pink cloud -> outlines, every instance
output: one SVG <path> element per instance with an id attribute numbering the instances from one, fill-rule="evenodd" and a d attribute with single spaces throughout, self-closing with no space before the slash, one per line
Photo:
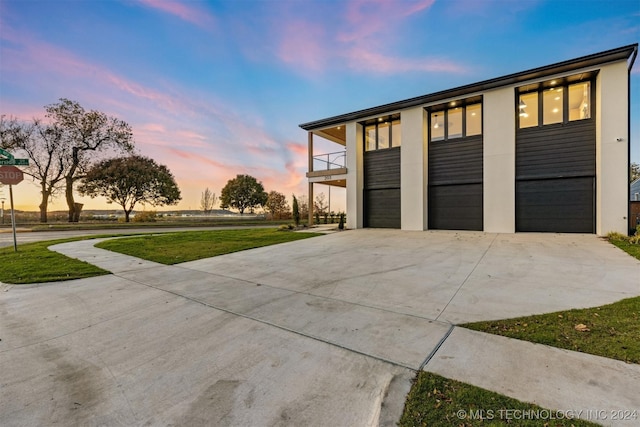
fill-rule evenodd
<path id="1" fill-rule="evenodd" d="M 306 156 L 307 154 L 308 148 L 306 145 L 293 142 L 290 142 L 286 144 L 286 148 L 290 151 L 297 155 L 302 155 Z"/>
<path id="2" fill-rule="evenodd" d="M 325 29 L 319 23 L 315 23 L 303 21 L 291 21 L 282 29 L 282 41 L 278 51 L 278 56 L 283 62 L 296 65 L 312 71 L 321 71 L 326 65 L 326 60 L 331 54 L 327 46 L 323 45 L 322 41 L 326 39 Z"/>
<path id="3" fill-rule="evenodd" d="M 462 73 L 467 72 L 465 68 L 459 64 L 442 59 L 434 58 L 420 58 L 416 59 L 387 56 L 377 52 L 358 47 L 351 50 L 346 59 L 350 68 L 355 70 L 372 71 L 383 74 L 391 74 L 399 72 L 409 72 L 413 71 Z"/>
<path id="4" fill-rule="evenodd" d="M 391 0 L 353 0 L 347 3 L 345 16 L 348 25 L 344 26 L 349 29 L 340 33 L 338 39 L 344 42 L 362 41 L 364 39 L 377 33 L 389 32 L 396 25 L 405 18 L 432 6 L 435 0 L 425 0 L 413 2 L 399 2 Z"/>
<path id="5" fill-rule="evenodd" d="M 190 4 L 167 0 L 140 0 L 140 2 L 146 6 L 175 16 L 185 21 L 196 25 L 205 29 L 210 29 L 215 23 L 215 17 L 202 8 L 197 8 Z"/>
<path id="6" fill-rule="evenodd" d="M 274 30 L 280 39 L 276 54 L 283 62 L 305 73 L 319 74 L 329 67 L 344 66 L 358 72 L 385 74 L 403 73 L 411 71 L 449 73 L 463 73 L 467 71 L 466 67 L 445 58 L 413 58 L 387 54 L 386 51 L 396 51 L 392 46 L 399 33 L 396 29 L 410 17 L 428 9 L 434 4 L 435 0 L 424 0 L 412 2 L 400 2 L 388 0 L 353 0 L 347 3 L 344 11 L 336 10 L 334 14 L 338 20 L 341 29 L 335 30 L 329 27 L 333 21 L 301 19 L 295 16 L 282 20 Z"/>

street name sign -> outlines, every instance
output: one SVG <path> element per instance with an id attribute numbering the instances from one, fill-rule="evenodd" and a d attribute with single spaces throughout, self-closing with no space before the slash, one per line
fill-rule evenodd
<path id="1" fill-rule="evenodd" d="M 8 165 L 29 166 L 29 159 L 17 159 L 10 153 L 4 149 L 0 149 L 0 165 Z"/>

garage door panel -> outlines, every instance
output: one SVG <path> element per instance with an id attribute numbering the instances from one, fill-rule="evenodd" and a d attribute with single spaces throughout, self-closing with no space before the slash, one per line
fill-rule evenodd
<path id="1" fill-rule="evenodd" d="M 375 190 L 365 190 L 365 217 L 366 221 L 365 226 L 375 228 L 400 228 L 401 224 L 400 207 L 400 189 L 379 189 Z"/>
<path id="2" fill-rule="evenodd" d="M 583 177 L 581 178 L 565 178 L 538 180 L 520 181 L 516 182 L 516 207 L 517 231 L 532 232 L 570 232 L 591 233 L 595 232 L 594 220 L 595 216 L 594 207 L 594 177 Z"/>
<path id="3" fill-rule="evenodd" d="M 481 231 L 483 228 L 483 186 L 480 182 L 475 184 L 431 186 L 429 190 L 429 229 L 476 230 Z"/>

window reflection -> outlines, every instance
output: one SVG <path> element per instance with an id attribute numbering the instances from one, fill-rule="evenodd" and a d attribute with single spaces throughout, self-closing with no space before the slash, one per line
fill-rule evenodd
<path id="1" fill-rule="evenodd" d="M 569 107 L 569 121 L 589 119 L 591 115 L 590 88 L 590 81 L 569 86 L 568 90 L 569 96 L 568 109 Z"/>
<path id="2" fill-rule="evenodd" d="M 390 147 L 390 126 L 389 122 L 378 123 L 378 149 L 384 149 Z"/>
<path id="3" fill-rule="evenodd" d="M 543 124 L 545 125 L 557 123 L 561 123 L 563 120 L 563 99 L 562 88 L 552 88 L 547 90 L 543 91 Z"/>
<path id="4" fill-rule="evenodd" d="M 397 147 L 401 146 L 401 128 L 400 121 L 393 121 L 392 124 L 391 135 L 392 133 L 392 147 Z"/>
<path id="5" fill-rule="evenodd" d="M 444 139 L 445 131 L 445 124 L 444 119 L 445 115 L 443 111 L 436 113 L 431 113 L 430 121 L 431 123 L 431 141 L 438 141 Z"/>
<path id="6" fill-rule="evenodd" d="M 462 108 L 458 107 L 459 108 L 448 109 L 448 116 L 447 120 L 448 124 L 448 139 L 458 138 L 462 137 L 463 133 L 462 122 Z"/>
<path id="7" fill-rule="evenodd" d="M 365 127 L 365 142 L 366 140 L 365 147 L 366 151 L 369 151 L 376 150 L 376 126 L 374 125 L 370 125 Z"/>
<path id="8" fill-rule="evenodd" d="M 519 100 L 518 106 L 519 114 L 519 128 L 526 128 L 536 126 L 538 125 L 538 92 L 531 92 L 533 93 L 524 94 L 520 95 Z"/>
<path id="9" fill-rule="evenodd" d="M 482 132 L 482 113 L 481 104 L 474 104 L 466 107 L 466 136 L 480 135 Z"/>

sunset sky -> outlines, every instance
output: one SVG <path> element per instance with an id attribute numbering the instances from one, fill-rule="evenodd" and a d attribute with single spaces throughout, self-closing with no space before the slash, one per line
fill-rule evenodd
<path id="1" fill-rule="evenodd" d="M 198 209 L 201 194 L 207 186 L 218 195 L 227 181 L 240 173 L 254 175 L 269 190 L 298 195 L 306 193 L 306 133 L 297 126 L 301 123 L 439 91 L 626 45 L 640 41 L 640 2 L 636 0 L 593 1 L 375 0 L 318 1 L 262 0 L 211 1 L 119 0 L 65 1 L 51 0 L 0 0 L 0 113 L 26 120 L 44 116 L 44 106 L 65 98 L 77 101 L 86 109 L 97 109 L 131 124 L 138 152 L 170 167 L 184 195 L 178 209 Z M 632 161 L 640 161 L 640 59 L 632 72 Z M 38 188 L 26 180 L 15 188 L 16 208 L 36 210 L 39 200 Z M 88 209 L 115 208 L 101 199 L 77 199 Z M 344 191 L 332 190 L 332 210 L 344 209 Z M 51 209 L 65 209 L 64 197 L 55 199 Z M 316 155 L 338 146 L 317 144 Z M 327 191 L 318 185 L 316 192 Z"/>

